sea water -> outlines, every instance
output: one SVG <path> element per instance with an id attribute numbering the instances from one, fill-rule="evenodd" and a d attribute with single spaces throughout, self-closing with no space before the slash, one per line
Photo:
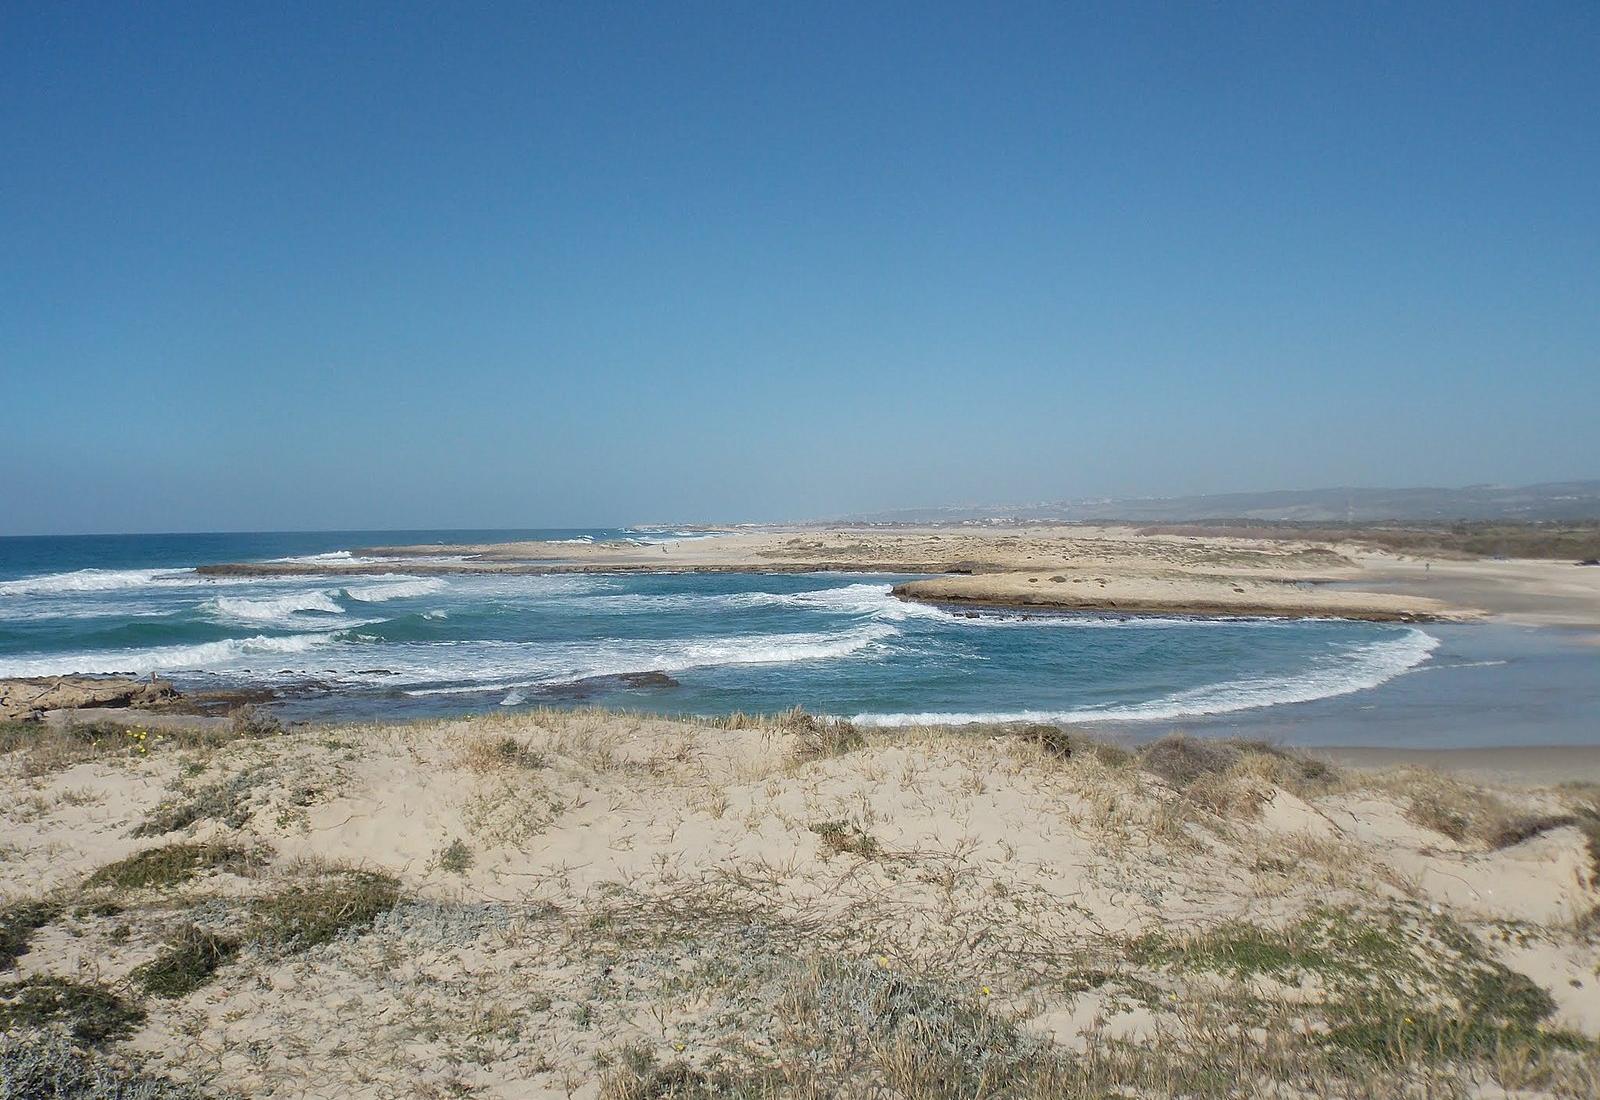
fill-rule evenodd
<path id="1" fill-rule="evenodd" d="M 1100 724 L 1137 731 L 1260 721 L 1304 711 L 1353 717 L 1420 671 L 1474 664 L 1482 675 L 1513 662 L 1479 652 L 1495 628 L 1438 628 L 1362 622 L 960 611 L 898 600 L 889 591 L 901 576 L 848 574 L 624 574 L 408 575 L 408 559 L 361 555 L 361 546 L 543 539 L 671 541 L 697 532 L 597 530 L 294 533 L 0 539 L 0 677 L 82 673 L 161 674 L 192 690 L 267 684 L 285 692 L 285 713 L 306 718 L 410 717 L 579 702 L 670 713 L 773 712 L 795 705 L 880 726 L 1019 720 Z M 192 568 L 207 562 L 287 559 L 311 571 L 299 576 L 204 577 Z M 371 576 L 316 573 L 319 564 L 353 561 L 381 569 Z M 1272 730 L 1279 739 L 1302 740 L 1290 725 Z M 1397 743 L 1394 726 L 1366 743 Z"/>

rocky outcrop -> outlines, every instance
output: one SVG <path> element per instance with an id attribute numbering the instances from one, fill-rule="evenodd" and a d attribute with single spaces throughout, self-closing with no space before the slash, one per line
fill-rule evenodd
<path id="1" fill-rule="evenodd" d="M 37 718 L 47 711 L 92 708 L 150 707 L 171 701 L 179 694 L 170 682 L 156 678 L 138 679 L 123 677 L 62 676 L 0 680 L 0 721 Z"/>
<path id="2" fill-rule="evenodd" d="M 639 690 L 661 690 L 679 687 L 679 681 L 664 671 L 652 670 L 639 672 L 599 675 L 563 683 L 549 685 L 541 690 L 541 695 L 568 701 L 588 698 L 601 692 L 620 689 Z"/>

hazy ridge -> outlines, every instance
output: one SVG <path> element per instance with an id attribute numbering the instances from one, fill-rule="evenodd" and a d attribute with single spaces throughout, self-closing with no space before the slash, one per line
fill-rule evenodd
<path id="1" fill-rule="evenodd" d="M 1225 519 L 1331 522 L 1410 521 L 1535 521 L 1600 519 L 1600 480 L 1582 480 L 1513 487 L 1482 485 L 1454 488 L 1334 488 L 1161 497 L 1080 499 L 1017 505 L 956 505 L 857 513 L 842 518 L 854 522 L 956 522 L 1009 519 L 1032 521 L 1091 521 L 1184 522 Z"/>

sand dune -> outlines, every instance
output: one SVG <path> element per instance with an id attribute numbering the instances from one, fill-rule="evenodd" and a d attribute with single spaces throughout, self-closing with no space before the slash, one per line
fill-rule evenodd
<path id="1" fill-rule="evenodd" d="M 0 982 L 4 1005 L 68 981 L 129 1010 L 118 1029 L 70 1056 L 18 1009 L 13 1037 L 41 1058 L 83 1057 L 248 1096 L 986 1095 L 997 1073 L 1021 1096 L 1164 1095 L 1209 1083 L 1210 1096 L 1305 1092 L 1397 1096 L 1425 1081 L 1472 1096 L 1537 1082 L 1543 1096 L 1591 1096 L 1600 1077 L 1600 958 L 1593 937 L 1600 808 L 1593 788 L 1486 790 L 1427 771 L 1345 772 L 1280 752 L 1167 740 L 1136 755 L 1045 729 L 860 731 L 803 717 L 701 724 L 591 712 L 534 712 L 434 724 L 300 729 L 278 735 L 12 730 L 0 759 L 6 853 L 0 872 L 16 972 Z"/>

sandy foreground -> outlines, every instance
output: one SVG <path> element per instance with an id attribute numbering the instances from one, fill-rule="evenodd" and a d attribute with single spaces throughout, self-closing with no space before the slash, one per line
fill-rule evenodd
<path id="1" fill-rule="evenodd" d="M 1353 770 L 1274 750 L 1170 738 L 1132 753 L 1052 728 L 862 731 L 801 715 L 693 723 L 589 711 L 535 711 L 397 726 L 273 729 L 270 723 L 135 733 L 113 727 L 0 726 L 0 966 L 0 1082 L 39 1081 L 52 1073 L 146 1074 L 144 1096 L 411 1097 L 1012 1096 L 1592 1096 L 1600 1094 L 1600 785 L 1489 786 L 1369 759 Z"/>
<path id="2" fill-rule="evenodd" d="M 764 529 L 661 544 L 518 542 L 501 544 L 375 547 L 358 550 L 357 555 L 401 561 L 235 563 L 200 567 L 207 575 L 370 574 L 398 571 L 417 574 L 630 571 L 773 572 L 839 571 L 943 574 L 898 587 L 901 597 L 950 603 L 1139 612 L 1299 615 L 1406 621 L 1474 617 L 1477 611 L 1411 592 L 1366 592 L 1328 584 L 1360 577 L 1363 566 L 1351 556 L 1327 545 L 1211 537 L 1143 536 L 1128 528 L 1034 527 L 1013 528 L 830 528 Z"/>

